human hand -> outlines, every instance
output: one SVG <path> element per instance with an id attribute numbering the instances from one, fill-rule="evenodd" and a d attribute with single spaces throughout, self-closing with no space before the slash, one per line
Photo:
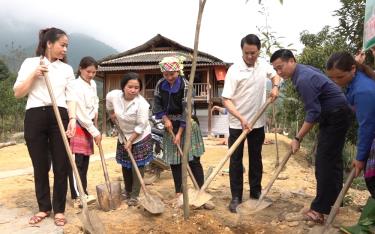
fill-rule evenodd
<path id="1" fill-rule="evenodd" d="M 77 119 L 73 118 L 69 120 L 68 126 L 66 132 L 67 137 L 70 138 L 74 137 L 76 130 L 76 120 Z"/>
<path id="2" fill-rule="evenodd" d="M 361 161 L 354 159 L 353 158 L 352 165 L 355 169 L 355 177 L 357 177 L 361 174 L 360 173 L 363 169 L 365 165 L 365 162 L 363 161 Z"/>

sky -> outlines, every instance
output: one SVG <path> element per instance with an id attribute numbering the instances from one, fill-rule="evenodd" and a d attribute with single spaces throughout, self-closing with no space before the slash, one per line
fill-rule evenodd
<path id="1" fill-rule="evenodd" d="M 16 19 L 36 24 L 42 27 L 60 27 L 68 33 L 83 33 L 91 36 L 105 43 L 122 52 L 142 44 L 159 33 L 183 45 L 193 48 L 198 8 L 198 0 L 66 0 L 62 1 L 46 0 L 0 0 L 0 16 L 9 20 Z M 199 46 L 199 50 L 213 55 L 227 62 L 234 62 L 241 57 L 240 39 L 250 33 L 259 34 L 257 27 L 266 27 L 266 17 L 258 12 L 261 8 L 257 0 L 227 0 L 207 0 L 202 21 Z M 304 29 L 312 33 L 317 33 L 326 25 L 337 26 L 338 22 L 337 18 L 333 16 L 334 10 L 341 8 L 340 0 L 285 0 L 281 5 L 278 0 L 262 0 L 268 13 L 267 22 L 272 31 L 279 37 L 286 37 L 281 40 L 285 46 L 292 43 L 292 48 L 300 52 L 303 47 L 299 41 L 299 35 Z"/>

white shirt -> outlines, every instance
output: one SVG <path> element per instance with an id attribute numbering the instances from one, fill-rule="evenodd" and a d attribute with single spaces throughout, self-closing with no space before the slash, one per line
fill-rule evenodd
<path id="1" fill-rule="evenodd" d="M 50 80 L 54 96 L 56 100 L 57 106 L 67 108 L 66 101 L 74 101 L 75 99 L 74 95 L 72 91 L 71 82 L 75 79 L 74 76 L 73 70 L 71 66 L 59 60 L 57 60 L 52 63 L 45 57 L 43 59 L 44 64 L 48 66 L 48 76 Z M 35 80 L 28 94 L 26 109 L 28 109 L 36 107 L 52 105 L 52 102 L 49 95 L 48 90 L 43 77 L 42 76 Z M 14 89 L 19 85 L 23 83 L 28 77 L 40 64 L 40 57 L 34 57 L 25 59 L 18 73 L 17 79 L 14 85 Z"/>
<path id="2" fill-rule="evenodd" d="M 134 131 L 140 135 L 134 140 L 133 144 L 141 140 L 151 133 L 151 127 L 148 120 L 149 116 L 149 109 L 150 105 L 140 94 L 132 100 L 125 103 L 124 95 L 121 90 L 112 90 L 107 94 L 106 99 L 106 106 L 107 110 L 111 111 L 113 110 L 119 123 L 119 126 L 123 132 L 126 138 L 129 139 Z M 120 137 L 119 138 L 120 142 L 123 143 Z"/>
<path id="3" fill-rule="evenodd" d="M 266 100 L 266 86 L 267 78 L 271 79 L 277 74 L 270 64 L 264 61 L 257 60 L 254 67 L 248 67 L 242 58 L 241 61 L 234 64 L 230 67 L 226 75 L 222 96 L 223 97 L 231 100 L 238 111 L 249 123 Z M 235 129 L 242 129 L 241 122 L 229 112 L 229 127 Z M 255 124 L 254 128 L 264 127 L 266 119 L 264 113 Z"/>
<path id="4" fill-rule="evenodd" d="M 95 126 L 92 120 L 94 119 L 97 112 L 98 114 L 99 100 L 97 93 L 96 84 L 94 80 L 90 80 L 90 84 L 85 81 L 80 77 L 72 81 L 72 86 L 77 100 L 76 113 L 77 119 L 81 125 L 83 127 L 94 137 L 101 135 L 99 131 Z"/>

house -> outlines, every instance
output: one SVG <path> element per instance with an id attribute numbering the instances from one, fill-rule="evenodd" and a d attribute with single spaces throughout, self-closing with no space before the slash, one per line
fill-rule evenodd
<path id="1" fill-rule="evenodd" d="M 158 63 L 166 56 L 182 55 L 186 58 L 184 65 L 184 72 L 187 79 L 189 78 L 192 62 L 193 49 L 184 46 L 159 34 L 143 44 L 139 46 L 121 53 L 109 56 L 104 58 L 99 61 L 99 67 L 97 77 L 103 80 L 103 101 L 101 104 L 105 110 L 105 102 L 104 98 L 109 91 L 120 88 L 120 81 L 126 72 L 137 72 L 140 76 L 144 87 L 141 93 L 152 106 L 153 100 L 153 93 L 157 82 L 162 76 Z M 198 52 L 197 66 L 194 83 L 194 107 L 201 123 L 201 129 L 204 134 L 211 132 L 211 109 L 213 105 L 221 105 L 221 100 L 220 98 L 224 83 L 224 79 L 229 65 L 218 58 L 203 52 Z M 106 121 L 103 121 L 102 129 L 106 133 Z M 107 111 L 103 111 L 102 119 L 107 119 L 106 112 Z"/>

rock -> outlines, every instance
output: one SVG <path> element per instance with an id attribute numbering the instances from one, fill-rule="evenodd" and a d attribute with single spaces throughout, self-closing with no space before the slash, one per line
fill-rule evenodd
<path id="1" fill-rule="evenodd" d="M 299 222 L 297 221 L 293 221 L 295 222 L 288 222 L 288 226 L 291 227 L 295 227 L 299 225 Z"/>
<path id="2" fill-rule="evenodd" d="M 298 212 L 299 213 L 289 213 L 285 215 L 285 220 L 289 222 L 300 221 L 303 219 L 303 215 L 302 214 Z"/>
<path id="3" fill-rule="evenodd" d="M 229 227 L 226 226 L 224 229 L 226 232 L 230 232 L 231 231 Z"/>
<path id="4" fill-rule="evenodd" d="M 281 229 L 283 229 L 287 228 L 287 225 L 282 224 L 282 225 L 277 226 Z"/>
<path id="5" fill-rule="evenodd" d="M 270 224 L 272 225 L 270 226 L 276 226 L 280 223 L 278 221 L 274 220 L 272 220 Z"/>
<path id="6" fill-rule="evenodd" d="M 313 221 L 306 221 L 306 224 L 310 227 L 316 226 L 314 225 L 317 224 Z"/>

